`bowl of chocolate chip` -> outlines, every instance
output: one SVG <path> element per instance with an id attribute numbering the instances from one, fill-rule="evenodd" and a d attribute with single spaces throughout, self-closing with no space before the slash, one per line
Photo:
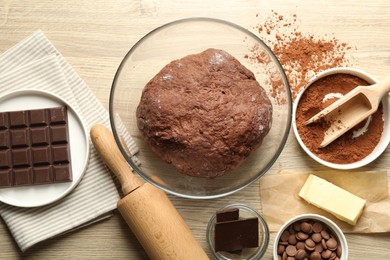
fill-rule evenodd
<path id="1" fill-rule="evenodd" d="M 331 220 L 321 215 L 315 214 L 302 214 L 287 221 L 280 229 L 275 238 L 273 249 L 273 256 L 275 260 L 282 259 L 287 259 L 291 257 L 295 259 L 314 259 L 312 260 L 328 259 L 343 260 L 348 259 L 348 247 L 346 238 L 340 228 Z"/>
<path id="2" fill-rule="evenodd" d="M 294 102 L 293 111 L 293 130 L 297 140 L 304 151 L 312 158 L 316 161 L 330 168 L 347 170 L 348 169 L 355 169 L 367 165 L 379 157 L 386 149 L 390 141 L 390 96 L 387 95 L 382 99 L 377 111 L 366 119 L 332 142 L 323 147 L 323 143 L 325 134 L 330 128 L 329 122 L 322 120 L 311 124 L 307 124 L 308 120 L 337 100 L 358 86 L 367 86 L 377 83 L 377 80 L 371 75 L 361 70 L 354 68 L 333 68 L 320 73 L 311 79 L 306 86 L 298 95 Z"/>
<path id="3" fill-rule="evenodd" d="M 229 22 L 210 18 L 189 18 L 168 23 L 148 33 L 131 48 L 119 66 L 112 85 L 109 103 L 110 120 L 114 136 L 119 148 L 133 170 L 147 181 L 169 193 L 186 198 L 207 199 L 225 196 L 241 190 L 263 176 L 278 158 L 286 142 L 291 125 L 292 101 L 288 80 L 280 63 L 270 49 L 256 36 L 247 30 Z"/>

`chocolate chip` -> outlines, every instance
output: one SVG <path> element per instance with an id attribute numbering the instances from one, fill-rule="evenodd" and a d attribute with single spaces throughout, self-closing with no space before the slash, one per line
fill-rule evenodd
<path id="1" fill-rule="evenodd" d="M 297 239 L 295 235 L 292 234 L 289 236 L 288 243 L 292 245 L 296 245 L 297 241 Z"/>
<path id="2" fill-rule="evenodd" d="M 314 232 L 317 233 L 321 232 L 323 229 L 323 225 L 319 222 L 315 222 L 312 226 Z"/>
<path id="3" fill-rule="evenodd" d="M 323 230 L 320 232 L 322 237 L 327 240 L 327 239 L 331 238 L 330 237 L 329 233 L 325 230 Z"/>
<path id="4" fill-rule="evenodd" d="M 297 252 L 297 250 L 295 246 L 291 245 L 289 245 L 288 247 L 287 245 L 286 252 L 288 256 L 295 256 Z"/>
<path id="5" fill-rule="evenodd" d="M 288 241 L 290 235 L 289 231 L 285 230 L 282 234 L 280 239 L 282 239 L 280 240 L 284 242 Z"/>
<path id="6" fill-rule="evenodd" d="M 320 243 L 316 244 L 314 251 L 319 252 L 320 253 L 324 250 L 322 245 L 323 244 Z"/>
<path id="7" fill-rule="evenodd" d="M 305 243 L 301 241 L 299 242 L 297 242 L 296 247 L 298 249 L 305 249 Z"/>
<path id="8" fill-rule="evenodd" d="M 310 251 L 313 251 L 315 248 L 315 242 L 310 238 L 308 239 L 306 239 L 305 244 L 305 248 Z"/>
<path id="9" fill-rule="evenodd" d="M 293 225 L 293 229 L 297 232 L 301 231 L 300 223 L 299 222 L 295 222 Z"/>
<path id="10" fill-rule="evenodd" d="M 277 251 L 278 255 L 282 255 L 285 250 L 285 247 L 284 246 L 279 244 L 278 247 Z"/>
<path id="11" fill-rule="evenodd" d="M 316 243 L 317 243 L 321 242 L 322 238 L 321 234 L 319 233 L 313 233 L 311 237 L 312 240 Z"/>
<path id="12" fill-rule="evenodd" d="M 306 240 L 309 236 L 309 235 L 303 232 L 298 232 L 296 235 L 296 237 L 297 239 L 303 241 L 301 240 Z"/>
<path id="13" fill-rule="evenodd" d="M 340 245 L 338 245 L 337 250 L 336 252 L 338 257 L 341 257 L 342 251 L 342 249 Z"/>
<path id="14" fill-rule="evenodd" d="M 296 259 L 301 260 L 305 259 L 306 257 L 306 251 L 302 249 L 299 249 L 296 254 L 295 257 Z"/>
<path id="15" fill-rule="evenodd" d="M 322 252 L 321 254 L 322 258 L 328 259 L 331 255 L 332 253 L 332 251 L 328 249 L 328 250 Z"/>
<path id="16" fill-rule="evenodd" d="M 289 226 L 288 230 L 290 234 L 295 234 L 296 232 L 293 228 L 292 224 L 291 226 Z"/>
<path id="17" fill-rule="evenodd" d="M 318 252 L 314 252 L 310 255 L 310 259 L 313 260 L 321 260 L 321 258 L 322 258 L 320 253 Z"/>
<path id="18" fill-rule="evenodd" d="M 334 238 L 330 238 L 330 239 L 326 241 L 326 244 L 328 249 L 334 251 L 332 250 L 336 250 L 338 245 L 336 240 Z"/>
<path id="19" fill-rule="evenodd" d="M 323 249 L 327 250 L 325 249 L 327 249 L 326 240 L 324 239 L 323 238 L 321 242 Z"/>
<path id="20" fill-rule="evenodd" d="M 312 232 L 312 225 L 310 223 L 306 222 L 302 222 L 300 226 L 301 227 L 301 231 L 302 231 L 308 234 Z"/>

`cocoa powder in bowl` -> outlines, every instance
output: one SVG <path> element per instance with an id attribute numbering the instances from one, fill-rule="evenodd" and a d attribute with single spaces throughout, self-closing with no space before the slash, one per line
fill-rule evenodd
<path id="1" fill-rule="evenodd" d="M 324 133 L 329 125 L 327 122 L 321 122 L 305 125 L 307 120 L 335 101 L 342 95 L 347 93 L 358 85 L 369 85 L 368 82 L 356 76 L 344 73 L 338 73 L 323 77 L 315 81 L 305 90 L 300 99 L 296 111 L 296 126 L 299 136 L 306 147 L 314 154 L 321 159 L 328 162 L 338 164 L 350 164 L 362 160 L 370 154 L 378 144 L 381 138 L 384 129 L 383 112 L 382 104 L 378 110 L 368 119 L 359 124 L 324 148 L 318 148 L 324 137 Z"/>

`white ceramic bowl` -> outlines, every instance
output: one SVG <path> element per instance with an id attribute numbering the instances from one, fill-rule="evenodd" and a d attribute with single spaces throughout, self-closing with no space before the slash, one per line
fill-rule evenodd
<path id="1" fill-rule="evenodd" d="M 353 163 L 343 164 L 332 163 L 324 160 L 320 158 L 308 149 L 300 137 L 297 129 L 296 120 L 296 115 L 297 107 L 304 92 L 315 82 L 320 79 L 333 74 L 348 74 L 356 76 L 366 81 L 370 84 L 374 84 L 378 80 L 371 75 L 361 70 L 354 68 L 344 68 L 333 68 L 322 72 L 313 77 L 308 83 L 305 87 L 297 96 L 294 102 L 293 107 L 292 121 L 293 131 L 298 142 L 304 151 L 312 158 L 316 161 L 326 166 L 331 168 L 343 170 L 354 169 L 364 166 L 370 163 L 380 156 L 384 152 L 388 145 L 390 141 L 390 96 L 386 95 L 382 100 L 383 110 L 384 126 L 384 130 L 381 138 L 378 144 L 370 154 L 361 160 Z"/>
<path id="2" fill-rule="evenodd" d="M 286 222 L 284 224 L 280 229 L 277 234 L 274 241 L 273 252 L 273 256 L 274 260 L 278 260 L 277 248 L 278 250 L 278 241 L 279 241 L 284 230 L 294 223 L 301 220 L 316 220 L 321 222 L 327 226 L 331 232 L 331 233 L 335 235 L 342 250 L 342 254 L 341 255 L 340 260 L 347 260 L 348 258 L 348 244 L 343 232 L 341 230 L 334 222 L 327 218 L 321 215 L 315 214 L 303 214 L 292 218 Z"/>

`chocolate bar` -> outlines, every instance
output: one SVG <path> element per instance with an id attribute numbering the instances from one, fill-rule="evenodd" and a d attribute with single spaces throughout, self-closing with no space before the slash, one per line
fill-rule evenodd
<path id="1" fill-rule="evenodd" d="M 60 107 L 6 112 L 0 112 L 0 187 L 8 187 L 65 182 L 72 181 L 70 149 L 68 127 L 67 106 Z"/>
<path id="2" fill-rule="evenodd" d="M 250 218 L 239 218 L 239 208 L 228 208 L 216 212 L 216 220 L 214 232 L 214 244 L 216 252 L 225 251 L 236 254 L 240 254 L 243 248 L 249 248 L 258 247 L 259 238 L 258 233 L 258 217 Z"/>
<path id="3" fill-rule="evenodd" d="M 228 251 L 232 252 L 240 250 L 247 248 L 258 247 L 258 219 L 257 217 L 251 218 L 228 221 L 216 223 L 215 228 L 215 251 Z"/>

